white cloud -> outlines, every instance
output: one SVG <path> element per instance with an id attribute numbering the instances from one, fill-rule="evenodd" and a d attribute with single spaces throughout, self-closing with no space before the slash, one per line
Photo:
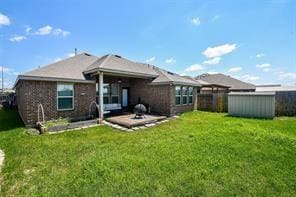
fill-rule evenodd
<path id="1" fill-rule="evenodd" d="M 268 72 L 272 69 L 270 68 L 263 68 L 264 73 L 265 72 Z"/>
<path id="2" fill-rule="evenodd" d="M 230 53 L 236 49 L 237 47 L 237 45 L 235 44 L 223 44 L 225 45 L 221 45 L 213 47 L 208 47 L 202 54 L 208 58 L 220 57 L 220 56 Z"/>
<path id="3" fill-rule="evenodd" d="M 218 74 L 220 72 L 214 71 L 211 71 L 207 72 L 207 74 Z"/>
<path id="4" fill-rule="evenodd" d="M 150 63 L 155 61 L 156 59 L 154 56 L 146 60 L 146 63 Z"/>
<path id="5" fill-rule="evenodd" d="M 265 54 L 264 53 L 260 53 L 256 55 L 256 58 L 260 58 L 265 56 Z"/>
<path id="6" fill-rule="evenodd" d="M 2 72 L 2 68 L 4 73 L 8 73 L 12 70 L 11 69 L 6 67 L 0 66 L 0 72 Z"/>
<path id="7" fill-rule="evenodd" d="M 15 71 L 11 73 L 14 75 L 19 75 L 21 73 L 17 72 L 15 72 Z"/>
<path id="8" fill-rule="evenodd" d="M 52 35 L 65 37 L 71 34 L 70 33 L 69 31 L 66 31 L 60 28 L 53 28 L 53 27 L 49 25 L 45 25 L 47 26 L 44 26 L 40 28 L 32 34 L 35 35 Z M 27 26 L 25 30 L 27 34 L 31 34 L 30 33 L 32 29 L 30 26 Z"/>
<path id="9" fill-rule="evenodd" d="M 54 61 L 55 62 L 61 61 L 63 59 L 61 58 L 55 58 Z"/>
<path id="10" fill-rule="evenodd" d="M 53 28 L 49 25 L 47 25 L 45 26 L 40 28 L 34 33 L 37 35 L 47 35 L 51 33 Z"/>
<path id="11" fill-rule="evenodd" d="M 260 77 L 252 75 L 247 75 L 249 74 L 245 75 L 244 75 L 240 77 L 241 79 L 248 82 L 252 82 L 256 81 L 260 79 Z"/>
<path id="12" fill-rule="evenodd" d="M 228 73 L 236 73 L 241 71 L 242 69 L 242 67 L 234 67 L 230 68 L 227 72 Z"/>
<path id="13" fill-rule="evenodd" d="M 222 17 L 219 15 L 215 15 L 212 19 L 211 21 L 214 22 L 220 19 Z"/>
<path id="14" fill-rule="evenodd" d="M 214 58 L 207 60 L 204 61 L 203 64 L 207 64 L 212 65 L 219 64 L 221 59 L 221 57 L 214 57 Z"/>
<path id="15" fill-rule="evenodd" d="M 23 36 L 16 35 L 8 39 L 12 42 L 20 42 L 26 39 L 26 38 L 27 37 Z"/>
<path id="16" fill-rule="evenodd" d="M 290 72 L 287 73 L 281 72 L 279 74 L 279 79 L 284 80 L 284 79 L 287 80 L 296 80 L 296 73 Z"/>
<path id="17" fill-rule="evenodd" d="M 54 35 L 58 36 L 62 35 L 61 36 L 65 37 L 71 34 L 69 33 L 71 32 L 63 30 L 60 28 L 58 28 L 54 30 L 53 33 Z"/>
<path id="18" fill-rule="evenodd" d="M 70 53 L 66 56 L 71 57 L 75 56 L 75 53 Z"/>
<path id="19" fill-rule="evenodd" d="M 268 72 L 273 69 L 269 68 L 271 67 L 271 64 L 267 63 L 263 63 L 265 64 L 257 64 L 256 66 L 257 68 L 261 68 L 264 72 Z"/>
<path id="20" fill-rule="evenodd" d="M 257 64 L 256 67 L 259 68 L 269 68 L 271 65 L 269 63 L 265 63 L 263 64 Z"/>
<path id="21" fill-rule="evenodd" d="M 191 24 L 195 26 L 199 26 L 201 23 L 200 18 L 198 17 L 194 18 L 191 19 Z"/>
<path id="22" fill-rule="evenodd" d="M 30 33 L 32 29 L 30 26 L 26 26 L 25 30 L 26 34 L 30 34 Z"/>
<path id="23" fill-rule="evenodd" d="M 270 68 L 271 65 L 269 63 L 265 63 L 263 64 L 257 64 L 256 67 L 259 68 Z"/>
<path id="24" fill-rule="evenodd" d="M 0 14 L 0 27 L 4 25 L 6 25 L 6 26 L 11 24 L 9 17 L 1 13 Z"/>
<path id="25" fill-rule="evenodd" d="M 165 60 L 165 63 L 170 64 L 172 64 L 176 63 L 176 60 L 172 57 L 170 58 Z"/>
<path id="26" fill-rule="evenodd" d="M 185 69 L 185 71 L 189 72 L 196 71 L 200 71 L 204 69 L 202 65 L 198 64 L 194 64 Z"/>

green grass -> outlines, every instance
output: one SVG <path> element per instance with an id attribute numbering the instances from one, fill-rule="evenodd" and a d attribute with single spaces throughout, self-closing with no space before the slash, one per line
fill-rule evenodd
<path id="1" fill-rule="evenodd" d="M 23 133 L 24 128 L 16 113 L 11 111 L 0 111 L 0 149 L 3 149 L 6 155 L 4 168 L 2 170 L 2 183 L 0 196 L 17 195 L 44 195 L 48 196 L 95 195 L 158 195 L 162 196 L 171 195 L 175 196 L 184 195 L 203 195 L 228 196 L 232 195 L 295 196 L 296 190 L 296 118 L 281 118 L 273 120 L 266 120 L 235 118 L 222 114 L 202 112 L 192 112 L 184 114 L 180 118 L 150 129 L 132 133 L 121 132 L 105 126 L 53 135 L 33 136 L 28 136 Z"/>

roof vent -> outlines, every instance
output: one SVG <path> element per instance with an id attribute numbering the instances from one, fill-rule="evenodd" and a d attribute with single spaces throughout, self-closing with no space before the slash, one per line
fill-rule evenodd
<path id="1" fill-rule="evenodd" d="M 122 57 L 118 55 L 114 55 L 116 56 L 115 57 L 120 58 Z"/>

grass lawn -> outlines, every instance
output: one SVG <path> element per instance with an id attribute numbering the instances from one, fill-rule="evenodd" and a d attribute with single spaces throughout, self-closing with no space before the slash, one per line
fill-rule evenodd
<path id="1" fill-rule="evenodd" d="M 97 194 L 106 195 L 151 195 L 155 194 L 163 196 L 168 195 L 214 195 L 218 196 L 241 195 L 257 195 L 292 196 L 296 194 L 296 118 L 279 118 L 275 120 L 264 120 L 237 118 L 229 117 L 225 114 L 201 112 L 194 112 L 186 113 L 177 119 L 153 128 L 131 133 L 121 132 L 105 126 L 53 135 L 33 136 L 24 135 L 24 128 L 16 112 L 1 110 L 0 115 L 0 149 L 4 150 L 6 157 L 0 181 L 1 188 L 0 196 L 15 195 L 76 195 L 93 195 Z"/>

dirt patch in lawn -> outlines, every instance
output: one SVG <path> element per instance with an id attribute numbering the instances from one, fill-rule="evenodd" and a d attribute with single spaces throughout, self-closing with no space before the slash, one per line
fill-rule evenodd
<path id="1" fill-rule="evenodd" d="M 1 169 L 3 165 L 4 161 L 4 157 L 5 155 L 3 151 L 1 149 L 0 151 L 0 172 L 1 174 Z"/>
<path id="2" fill-rule="evenodd" d="M 1 172 L 2 167 L 4 163 L 4 159 L 5 155 L 3 151 L 1 149 L 0 152 L 0 193 L 1 191 L 3 179 Z"/>

